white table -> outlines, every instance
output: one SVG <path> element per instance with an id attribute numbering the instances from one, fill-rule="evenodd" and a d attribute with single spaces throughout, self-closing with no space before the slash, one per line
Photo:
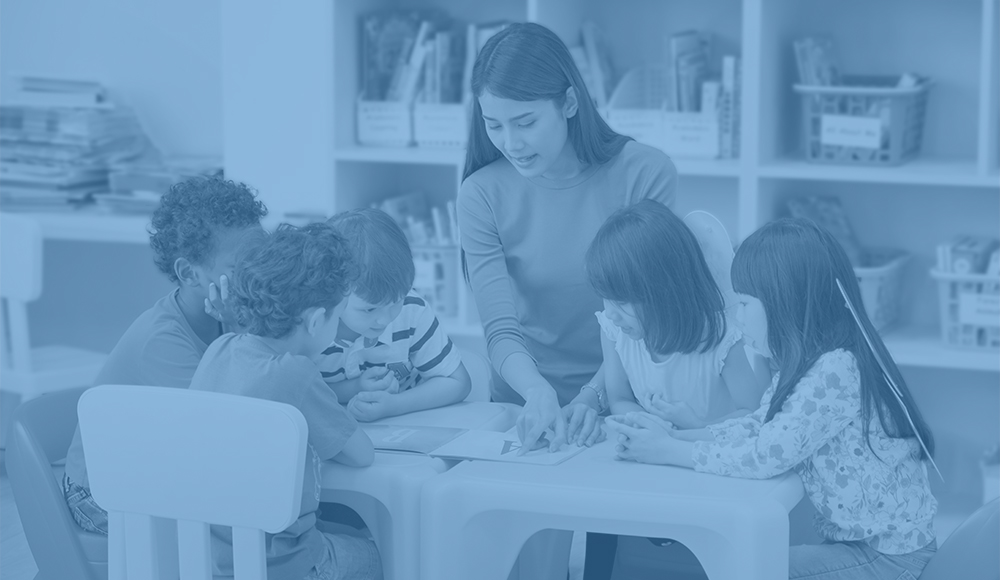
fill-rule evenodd
<path id="1" fill-rule="evenodd" d="M 614 460 L 613 442 L 605 441 L 556 466 L 543 466 L 468 460 L 426 482 L 423 487 L 421 535 L 422 541 L 421 578 L 428 580 L 461 580 L 469 578 L 504 580 L 526 539 L 543 529 L 584 530 L 614 534 L 671 538 L 684 544 L 698 557 L 711 580 L 771 580 L 788 577 L 789 512 L 804 495 L 798 475 L 790 474 L 762 481 L 708 475 L 681 468 L 645 465 Z"/>
<path id="2" fill-rule="evenodd" d="M 434 477 L 446 471 L 457 463 L 417 454 L 376 452 L 374 464 L 365 468 L 352 468 L 331 461 L 323 464 L 320 501 L 344 504 L 356 511 L 366 522 L 382 555 L 384 578 L 388 580 L 414 579 L 418 574 L 421 550 L 420 525 L 420 503 L 422 486 Z M 455 405 L 379 420 L 377 424 L 431 426 L 504 431 L 513 426 L 519 407 L 508 404 L 481 402 L 463 402 Z"/>

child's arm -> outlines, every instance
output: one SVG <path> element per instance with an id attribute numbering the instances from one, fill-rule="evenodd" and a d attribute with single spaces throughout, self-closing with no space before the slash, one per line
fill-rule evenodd
<path id="1" fill-rule="evenodd" d="M 722 420 L 745 415 L 761 407 L 761 399 L 770 382 L 770 372 L 765 360 L 758 361 L 757 372 L 751 366 L 746 355 L 744 340 L 740 340 L 734 344 L 727 354 L 721 374 L 737 410 L 726 416 L 719 419 Z"/>
<path id="2" fill-rule="evenodd" d="M 418 385 L 403 392 L 390 396 L 387 416 L 394 416 L 422 410 L 446 406 L 463 401 L 469 394 L 471 390 L 471 378 L 463 364 L 459 363 L 458 367 L 450 376 L 437 376 L 429 378 Z"/>
<path id="3" fill-rule="evenodd" d="M 337 396 L 340 403 L 345 404 L 360 392 L 385 390 L 390 388 L 395 375 L 383 366 L 374 366 L 367 369 L 358 377 L 335 382 L 328 384 Z"/>
<path id="4" fill-rule="evenodd" d="M 850 424 L 860 419 L 860 377 L 851 354 L 842 350 L 824 354 L 798 383 L 781 408 L 770 420 L 760 425 L 756 433 L 742 439 L 728 441 L 723 444 L 694 443 L 692 458 L 698 470 L 724 475 L 758 479 L 768 478 L 788 471 L 813 454 Z M 763 411 L 763 407 L 750 416 L 754 416 Z"/>
<path id="5" fill-rule="evenodd" d="M 602 332 L 601 337 L 604 362 L 605 385 L 611 414 L 618 415 L 630 412 L 644 412 L 644 410 L 636 401 L 623 366 L 612 341 Z"/>
<path id="6" fill-rule="evenodd" d="M 374 448 L 370 439 L 367 435 L 361 428 L 357 428 L 348 440 L 341 451 L 337 455 L 333 457 L 333 461 L 354 467 L 364 467 L 372 464 L 374 460 Z"/>

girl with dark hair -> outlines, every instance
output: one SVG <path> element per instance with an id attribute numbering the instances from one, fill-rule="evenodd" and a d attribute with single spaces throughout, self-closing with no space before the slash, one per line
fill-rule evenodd
<path id="1" fill-rule="evenodd" d="M 773 360 L 778 370 L 760 408 L 750 415 L 696 430 L 676 430 L 651 415 L 636 413 L 608 419 L 608 426 L 618 433 L 617 455 L 622 459 L 691 467 L 700 471 L 745 478 L 767 478 L 792 470 L 798 473 L 818 513 L 816 530 L 827 542 L 790 548 L 790 577 L 832 580 L 918 577 L 937 548 L 932 522 L 938 505 L 930 490 L 926 465 L 934 449 L 933 437 L 901 375 L 863 309 L 859 286 L 846 254 L 832 235 L 807 219 L 786 219 L 767 224 L 742 243 L 732 266 L 733 286 L 739 301 L 737 320 L 751 346 Z"/>
<path id="2" fill-rule="evenodd" d="M 583 265 L 585 249 L 605 219 L 618 208 L 650 198 L 668 206 L 673 203 L 677 172 L 666 154 L 613 132 L 599 115 L 565 44 L 551 31 L 535 23 L 514 23 L 488 40 L 477 58 L 472 72 L 473 110 L 466 164 L 458 202 L 463 259 L 484 327 L 495 374 L 491 392 L 493 400 L 524 405 L 516 426 L 525 449 L 531 449 L 547 429 L 552 431 L 551 450 L 564 443 L 593 444 L 602 434 L 597 418 L 604 396 L 599 330 L 590 317 L 602 303 L 587 283 Z"/>
<path id="3" fill-rule="evenodd" d="M 606 387 L 612 414 L 623 414 L 630 411 L 649 412 L 682 429 L 700 428 L 727 418 L 745 415 L 758 408 L 768 380 L 758 380 L 747 358 L 741 333 L 730 320 L 727 306 L 694 234 L 680 218 L 659 203 L 645 200 L 614 213 L 598 232 L 585 257 L 589 281 L 604 301 L 604 310 L 595 314 L 603 330 L 602 341 Z M 766 369 L 765 361 L 758 367 Z"/>

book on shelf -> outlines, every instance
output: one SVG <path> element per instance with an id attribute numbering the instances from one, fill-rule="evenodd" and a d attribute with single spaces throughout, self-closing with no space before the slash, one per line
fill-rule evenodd
<path id="1" fill-rule="evenodd" d="M 479 52 L 490 38 L 508 26 L 510 22 L 506 20 L 499 20 L 483 23 L 468 23 L 466 30 L 466 50 L 461 85 L 462 102 L 468 102 L 471 98 L 471 82 L 474 64 Z"/>
<path id="2" fill-rule="evenodd" d="M 700 94 L 703 83 L 709 75 L 710 37 L 707 33 L 695 30 L 687 30 L 672 35 L 668 40 L 668 60 L 672 82 L 671 109 L 680 112 L 698 112 L 701 103 Z"/>
<path id="3" fill-rule="evenodd" d="M 109 108 L 113 106 L 104 87 L 99 82 L 34 76 L 16 76 L 11 79 L 10 85 L 4 93 L 4 104 L 14 106 L 69 108 Z"/>
<path id="4" fill-rule="evenodd" d="M 798 75 L 800 83 L 805 85 L 824 86 L 837 85 L 840 81 L 840 76 L 833 50 L 833 42 L 829 38 L 817 37 L 807 37 L 793 41 L 793 47 Z"/>
<path id="5" fill-rule="evenodd" d="M 361 16 L 361 45 L 360 72 L 362 98 L 373 101 L 412 102 L 419 97 L 422 103 L 459 103 L 467 94 L 463 88 L 469 80 L 472 65 L 479 46 L 500 29 L 501 23 L 473 24 L 465 25 L 449 18 L 441 10 L 381 10 Z"/>
<path id="6" fill-rule="evenodd" d="M 740 62 L 738 58 L 728 54 L 722 58 L 722 72 L 719 93 L 719 101 L 718 105 L 720 134 L 720 157 L 732 159 L 739 157 L 740 149 L 740 129 L 741 107 L 740 93 L 741 87 Z"/>
<path id="7" fill-rule="evenodd" d="M 983 274 L 995 276 L 1000 276 L 1000 241 L 996 237 L 984 236 L 962 235 L 956 237 L 949 242 L 938 245 L 936 270 L 943 273 L 964 274 Z"/>

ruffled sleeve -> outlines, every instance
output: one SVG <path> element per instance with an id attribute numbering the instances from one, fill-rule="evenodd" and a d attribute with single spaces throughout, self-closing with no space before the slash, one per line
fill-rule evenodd
<path id="1" fill-rule="evenodd" d="M 596 311 L 595 315 L 600 325 L 605 336 L 616 345 L 621 335 L 621 329 L 612 322 L 606 316 L 603 311 Z"/>
<path id="2" fill-rule="evenodd" d="M 727 357 L 730 351 L 744 336 L 727 311 L 726 322 L 726 332 L 721 342 L 715 351 L 715 358 L 713 362 L 713 369 L 716 374 L 721 374 Z"/>

